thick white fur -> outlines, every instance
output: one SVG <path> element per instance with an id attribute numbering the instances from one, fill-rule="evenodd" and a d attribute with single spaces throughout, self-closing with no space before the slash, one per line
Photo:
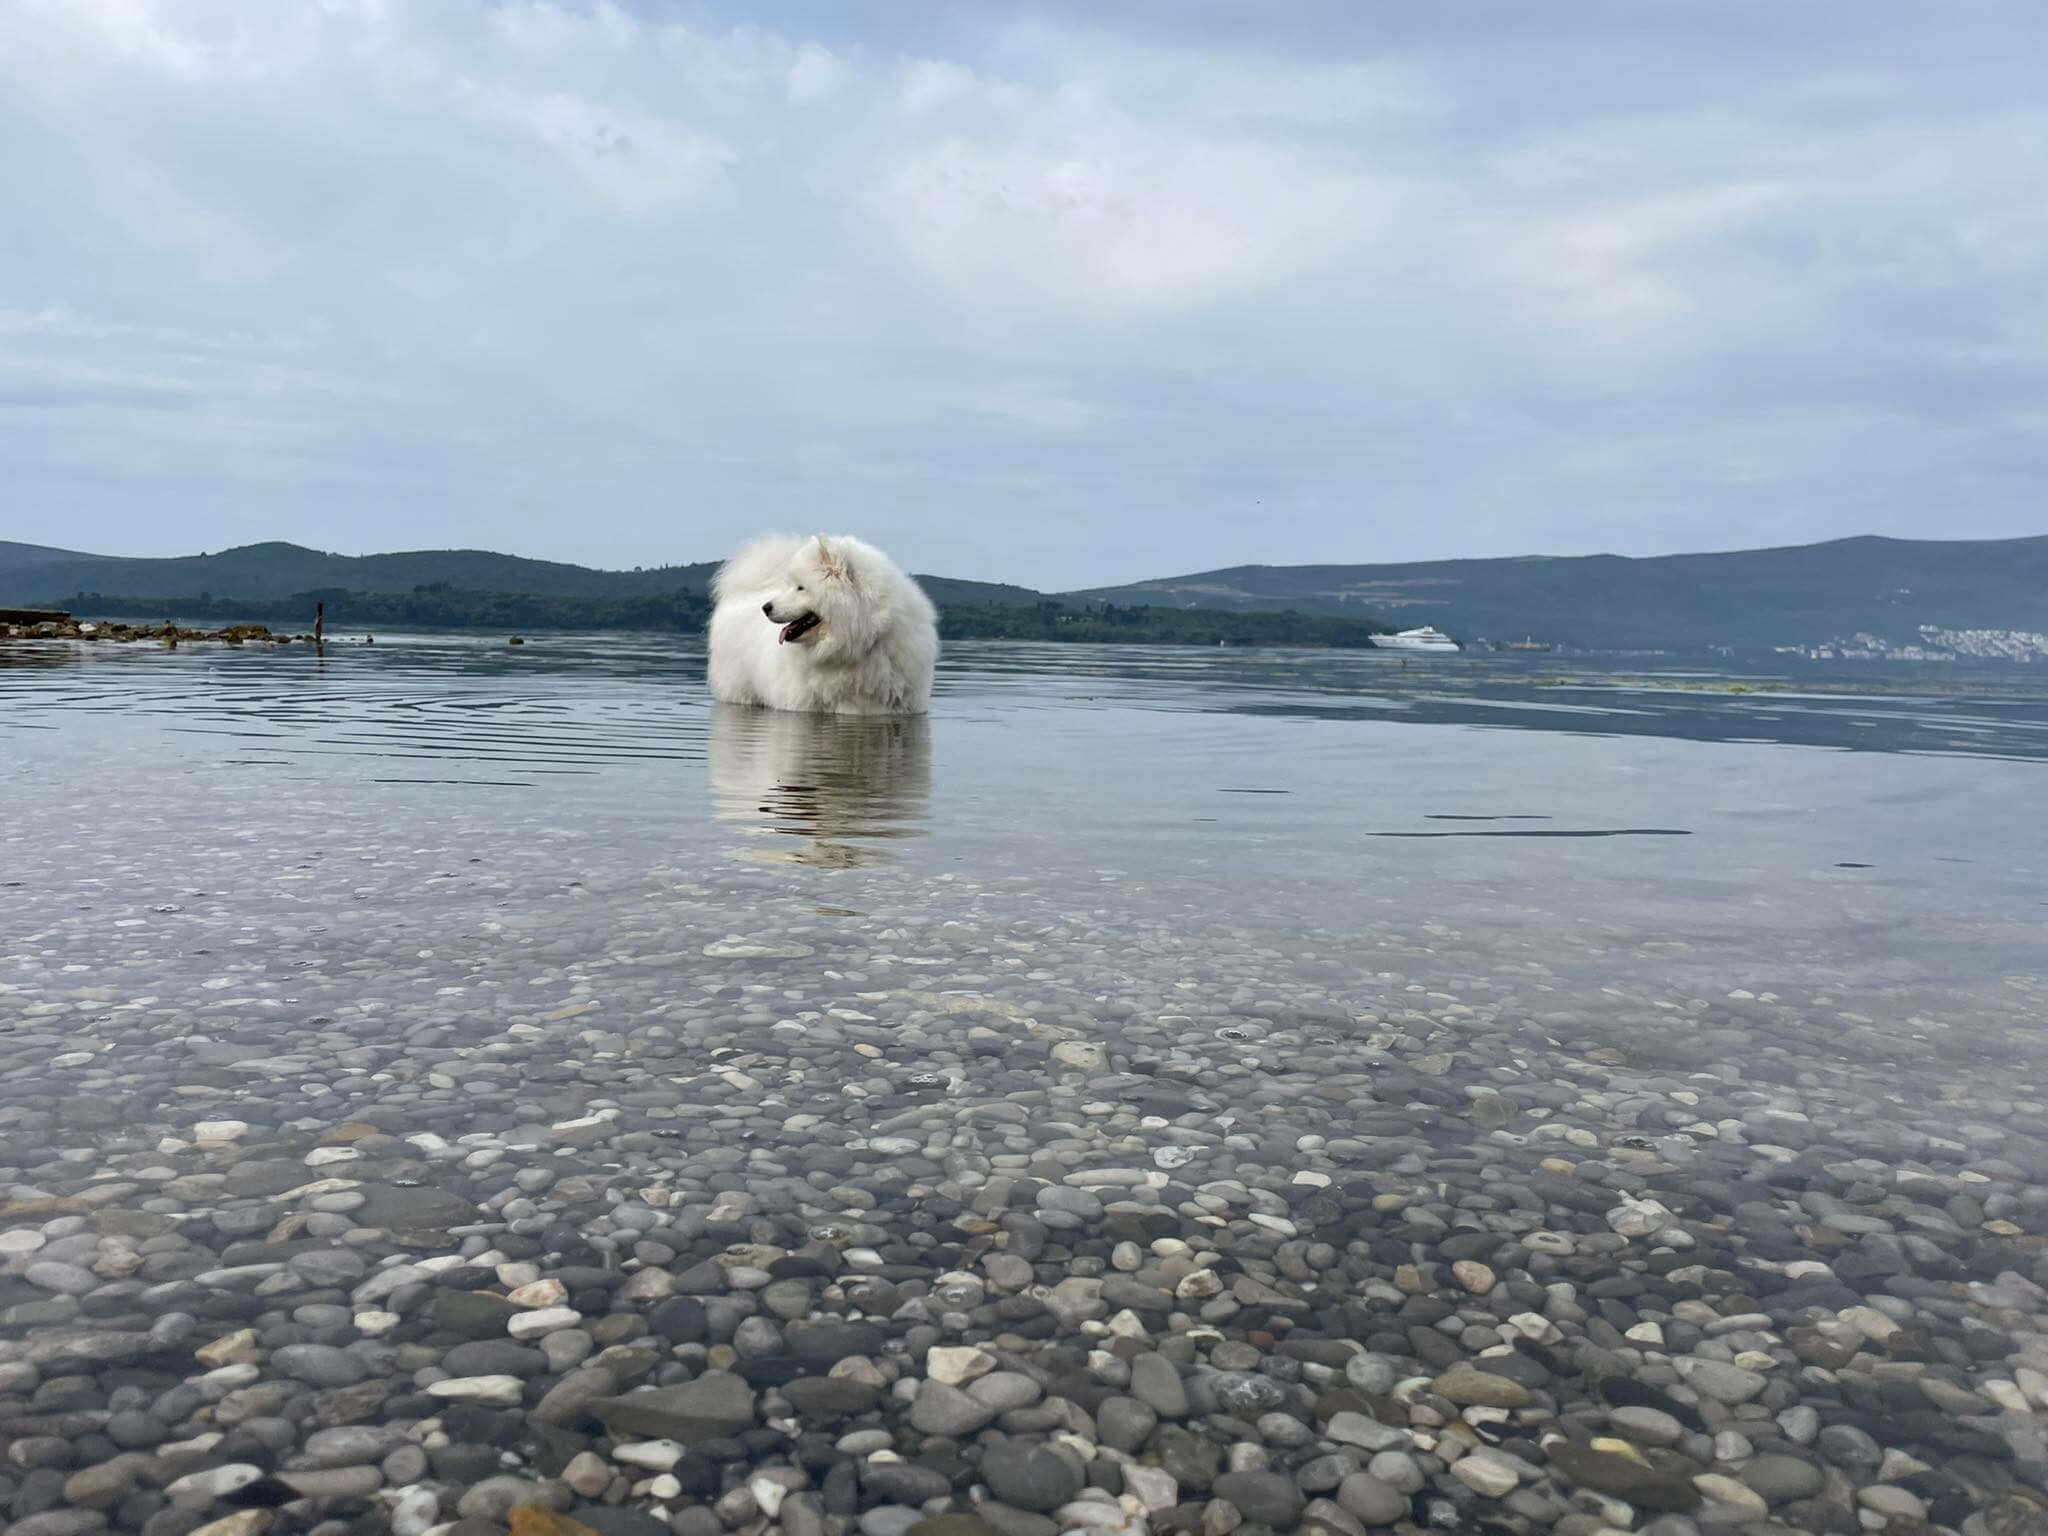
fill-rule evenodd
<path id="1" fill-rule="evenodd" d="M 939 646 L 934 607 L 916 583 L 878 549 L 853 537 L 819 535 L 811 538 L 771 537 L 747 545 L 724 564 L 713 580 L 714 611 L 709 626 L 709 688 L 715 700 L 795 711 L 869 715 L 922 714 L 928 710 Z M 822 622 L 793 641 L 781 641 L 785 625 L 813 612 Z"/>

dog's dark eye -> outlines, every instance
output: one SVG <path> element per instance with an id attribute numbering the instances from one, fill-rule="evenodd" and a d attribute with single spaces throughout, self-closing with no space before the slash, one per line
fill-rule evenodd
<path id="1" fill-rule="evenodd" d="M 798 584 L 795 589 L 800 592 L 806 590 L 802 584 Z"/>

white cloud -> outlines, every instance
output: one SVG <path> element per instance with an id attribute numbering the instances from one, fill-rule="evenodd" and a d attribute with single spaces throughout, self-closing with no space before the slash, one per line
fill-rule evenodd
<path id="1" fill-rule="evenodd" d="M 1173 564 L 1713 542 L 1771 504 L 1787 538 L 1856 530 L 2018 531 L 2038 518 L 2024 476 L 1977 469 L 2039 462 L 2047 317 L 2048 121 L 2032 98 L 2043 49 L 2025 28 L 1975 38 L 1911 7 L 1878 4 L 1854 35 L 1778 14 L 1668 44 L 1582 16 L 1466 27 L 1413 14 L 1373 35 L 1348 8 L 1308 5 L 1251 34 L 1227 7 L 1187 6 L 1170 36 L 1120 26 L 1131 9 L 947 14 L 949 30 L 915 38 L 714 17 L 590 0 L 0 0 L 0 142 L 27 147 L 0 159 L 0 460 L 10 472 L 10 537 L 32 538 L 161 548 L 167 500 L 199 548 L 293 531 L 280 499 L 338 548 L 473 538 L 551 554 L 698 557 L 759 520 L 889 528 L 970 573 L 1051 583 L 1130 574 L 1131 551 L 1170 546 Z"/>
<path id="2" fill-rule="evenodd" d="M 1474 259 L 1509 282 L 1539 314 L 1602 339 L 1627 344 L 1651 343 L 1668 327 L 1719 307 L 1704 247 L 1739 237 L 1790 195 L 1786 187 L 1753 183 L 1712 186 L 1660 193 L 1623 202 L 1580 205 L 1519 223 L 1484 220 L 1474 233 Z"/>
<path id="3" fill-rule="evenodd" d="M 1371 233 L 1382 218 L 1387 196 L 1367 181 L 1318 171 L 1257 145 L 1154 139 L 1122 126 L 1082 133 L 1059 147 L 946 143 L 905 165 L 889 187 L 888 208 L 898 233 L 918 261 L 966 298 L 986 303 L 1043 302 L 1089 314 L 1169 310 L 1282 281 L 1326 266 Z"/>

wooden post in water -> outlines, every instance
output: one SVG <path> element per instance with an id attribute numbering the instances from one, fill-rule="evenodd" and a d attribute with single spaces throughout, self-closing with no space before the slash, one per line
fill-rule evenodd
<path id="1" fill-rule="evenodd" d="M 318 601 L 316 605 L 316 610 L 313 628 L 313 638 L 316 646 L 324 643 L 324 601 Z"/>

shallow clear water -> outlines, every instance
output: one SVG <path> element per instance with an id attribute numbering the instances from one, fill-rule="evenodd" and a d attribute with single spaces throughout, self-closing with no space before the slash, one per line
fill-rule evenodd
<path id="1" fill-rule="evenodd" d="M 944 1445 L 933 1341 L 964 1338 L 1145 1390 L 1108 1340 L 1172 1352 L 1166 1404 L 1221 1444 L 1271 1437 L 1282 1520 L 1323 1477 L 1307 1382 L 1428 1388 L 1367 1435 L 1433 1447 L 1467 1356 L 1542 1385 L 1521 1423 L 1494 1416 L 1541 1526 L 1634 1462 L 1538 1437 L 1607 1424 L 1617 1367 L 1741 1433 L 1687 1438 L 1675 1508 L 1794 1434 L 1781 1408 L 1907 1451 L 1851 1470 L 1912 1484 L 1875 1497 L 1951 1529 L 2048 1465 L 2048 1440 L 2023 1393 L 2048 1376 L 2048 984 L 2048 692 L 2017 671 L 1963 678 L 1863 671 L 1789 678 L 1303 653 L 954 646 L 929 720 L 861 722 L 712 708 L 697 648 L 663 638 L 383 639 L 372 648 L 0 648 L 0 1432 L 27 1423 L 60 1467 L 113 1456 L 111 1438 L 48 1439 L 39 1384 L 93 1405 L 155 1394 L 156 1436 L 197 1436 L 213 1409 L 177 1384 L 216 1346 L 262 1357 L 239 1370 L 289 1438 L 367 1371 L 373 1396 L 337 1410 L 411 1431 L 440 1423 L 443 1390 L 511 1410 L 445 1421 L 482 1445 L 400 1494 L 387 1459 L 347 1483 L 447 1517 L 510 1455 L 550 1472 L 594 1424 L 549 1451 L 526 1430 L 586 1355 L 670 1388 L 730 1369 L 735 1431 L 796 1402 L 799 1376 L 855 1367 L 895 1386 L 867 1415 L 906 1449 Z M 1431 1528 L 1468 1529 L 1501 1483 L 1409 1457 Z M 1166 1424 L 1146 1486 L 1197 1500 L 1173 1529 L 1208 1528 L 1201 1466 L 1165 1473 Z M 524 1312 L 475 1292 L 559 1274 L 571 1306 Z M 77 1491 L 46 1466 L 0 1491 L 16 1518 Z M 785 1453 L 768 1433 L 719 1452 L 710 1487 Z M 1793 1529 L 1854 1529 L 1848 1481 L 1826 1521 L 1777 1495 Z M 857 1474 L 863 1510 L 895 1500 L 879 1459 Z M 938 1489 L 994 1478 L 991 1440 Z M 782 1264 L 784 1330 L 756 1309 Z M 2034 1505 L 2008 1501 L 1989 1530 L 2024 1531 Z M 487 1311 L 479 1334 L 443 1315 L 450 1298 Z M 529 1327 L 556 1356 L 481 1335 Z M 1895 1398 L 1924 1368 L 1930 1416 Z M 237 1430 L 218 1455 L 271 1454 Z"/>
<path id="2" fill-rule="evenodd" d="M 377 645 L 269 650 L 15 647 L 0 670 L 0 740 L 6 747 L 5 883 L 44 910 L 90 899 L 95 915 L 68 943 L 185 937 L 189 916 L 151 910 L 184 891 L 214 903 L 292 901 L 312 920 L 447 927 L 480 870 L 521 878 L 493 900 L 539 911 L 565 890 L 622 905 L 659 900 L 647 883 L 687 867 L 747 930 L 753 913 L 905 902 L 932 914 L 1005 916 L 1088 913 L 1104 933 L 1167 922 L 1191 940 L 1205 921 L 1269 930 L 1282 944 L 1311 929 L 1357 959 L 1397 942 L 1462 942 L 1475 972 L 1486 953 L 1546 943 L 1545 964 L 1582 984 L 1675 988 L 1910 988 L 2002 998 L 2040 968 L 2048 895 L 2048 693 L 2017 672 L 1966 680 L 1864 671 L 1775 681 L 1705 672 L 1292 652 L 955 645 L 930 720 L 876 724 L 713 708 L 703 692 L 698 648 L 661 637 L 547 638 L 517 649 L 479 638 L 384 637 Z M 174 977 L 182 945 L 154 957 Z"/>
<path id="3" fill-rule="evenodd" d="M 1688 1060 L 1686 1014 L 1737 991 L 1797 998 L 1825 1060 L 1831 1008 L 1869 1020 L 1863 1057 L 1916 1064 L 1928 1048 L 1924 1015 L 1973 1042 L 1967 1059 L 2005 1068 L 2040 1004 L 2048 898 L 2048 699 L 2011 674 L 1964 684 L 1862 674 L 1738 693 L 1713 675 L 1307 653 L 954 646 L 928 722 L 821 720 L 710 707 L 695 647 L 663 638 L 548 638 L 517 649 L 482 639 L 385 637 L 376 646 L 299 650 L 16 648 L 0 677 L 8 813 L 0 835 L 0 887 L 28 946 L 24 976 L 93 984 L 56 1013 L 79 1021 L 135 995 L 293 1013 L 491 983 L 596 991 L 590 967 L 633 966 L 640 1003 L 672 984 L 787 983 L 833 992 L 832 957 L 867 966 L 916 926 L 924 991 L 987 999 L 1089 1031 L 1099 1003 L 1156 1008 L 1174 986 L 1245 991 L 1336 1016 L 1396 1008 L 1407 989 L 1512 1008 L 1565 1007 L 1648 1056 Z M 810 953 L 706 967 L 701 951 L 733 934 Z M 377 954 L 373 979 L 348 969 L 313 983 L 331 963 Z"/>

